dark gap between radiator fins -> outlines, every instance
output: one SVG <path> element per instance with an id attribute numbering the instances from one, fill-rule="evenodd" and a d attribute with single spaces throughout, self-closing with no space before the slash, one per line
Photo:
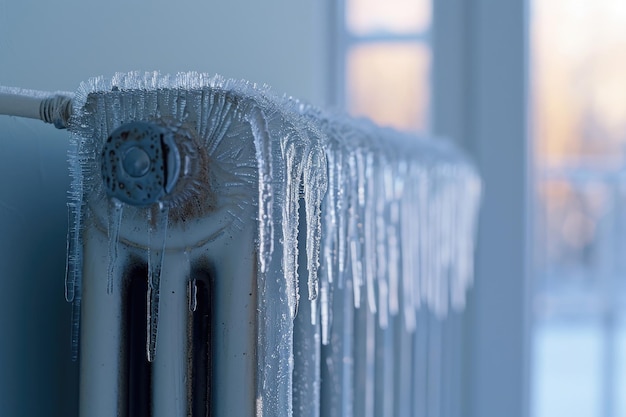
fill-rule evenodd
<path id="1" fill-rule="evenodd" d="M 134 261 L 125 270 L 124 276 L 125 288 L 123 304 L 123 326 L 124 344 L 122 365 L 122 383 L 120 389 L 123 399 L 122 404 L 126 405 L 124 414 L 128 417 L 150 417 L 152 413 L 151 399 L 152 383 L 152 364 L 148 362 L 146 354 L 147 322 L 147 291 L 148 285 L 147 280 L 148 272 L 147 265 L 141 262 Z"/>
<path id="2" fill-rule="evenodd" d="M 192 269 L 191 278 L 189 282 L 189 303 L 190 307 L 188 326 L 188 335 L 189 339 L 188 346 L 189 351 L 188 360 L 188 373 L 189 377 L 188 391 L 189 395 L 188 402 L 188 417 L 211 417 L 212 413 L 211 391 L 212 357 L 212 326 L 213 316 L 212 283 L 213 277 L 208 266 L 204 263 Z"/>

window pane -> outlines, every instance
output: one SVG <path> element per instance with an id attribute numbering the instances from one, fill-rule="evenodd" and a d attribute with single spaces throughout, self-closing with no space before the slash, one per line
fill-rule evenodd
<path id="1" fill-rule="evenodd" d="M 392 126 L 405 131 L 423 131 L 427 126 L 427 110 L 429 95 L 430 50 L 426 45 L 417 42 L 413 43 L 371 43 L 354 46 L 348 50 L 346 70 L 347 108 L 354 116 L 365 116 L 382 125 Z"/>
<path id="2" fill-rule="evenodd" d="M 419 33 L 426 31 L 430 25 L 431 17 L 431 0 L 346 0 L 346 22 L 348 31 L 355 35 L 364 35 L 382 33 L 402 34 Z"/>
<path id="3" fill-rule="evenodd" d="M 574 158 L 592 162 L 594 159 L 605 167 L 608 160 L 615 166 L 623 162 L 623 145 L 626 139 L 626 2 L 622 0 L 561 0 L 541 1 L 535 0 L 534 5 L 533 51 L 534 73 L 534 114 L 536 146 L 541 160 L 556 162 Z"/>
<path id="4" fill-rule="evenodd" d="M 556 417 L 562 416 L 591 417 L 600 417 L 597 406 L 601 398 L 599 390 L 600 384 L 599 378 L 600 373 L 601 337 L 596 323 L 590 322 L 574 326 L 563 323 L 540 323 L 535 331 L 536 345 L 541 347 L 535 353 L 537 368 L 543 371 L 535 379 L 536 383 L 534 387 L 535 405 L 532 415 Z M 555 401 L 554 392 L 563 392 L 568 394 L 566 401 Z M 583 384 L 579 381 L 588 381 Z"/>
<path id="5" fill-rule="evenodd" d="M 532 113 L 537 185 L 536 238 L 536 272 L 534 304 L 535 321 L 533 395 L 533 417 L 550 417 L 556 415 L 575 415 L 581 417 L 613 417 L 626 415 L 626 379 L 623 374 L 626 358 L 624 347 L 626 331 L 626 36 L 626 3 L 622 0 L 535 0 L 532 4 Z"/>

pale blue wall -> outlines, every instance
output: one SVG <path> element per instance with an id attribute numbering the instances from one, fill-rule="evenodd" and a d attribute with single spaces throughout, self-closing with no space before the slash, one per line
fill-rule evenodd
<path id="1" fill-rule="evenodd" d="M 196 70 L 270 84 L 276 93 L 285 93 L 323 105 L 328 92 L 328 79 L 326 46 L 329 23 L 323 0 L 228 0 L 218 1 L 198 0 L 166 1 L 112 0 L 98 3 L 83 0 L 33 1 L 0 1 L 0 85 L 47 90 L 74 90 L 80 82 L 94 75 L 110 75 L 116 71 L 141 70 L 159 70 L 166 72 Z M 76 366 L 69 361 L 69 307 L 63 300 L 63 279 L 65 266 L 66 194 L 69 184 L 66 160 L 67 134 L 43 123 L 0 116 L 0 416 L 72 416 L 74 412 Z"/>

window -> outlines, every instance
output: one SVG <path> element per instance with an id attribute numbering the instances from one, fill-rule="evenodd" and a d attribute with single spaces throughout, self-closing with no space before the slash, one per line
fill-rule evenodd
<path id="1" fill-rule="evenodd" d="M 429 36 L 431 21 L 431 7 L 430 0 L 346 0 L 344 11 L 343 38 L 345 42 L 345 48 L 340 59 L 344 59 L 343 101 L 351 115 L 368 117 L 381 125 L 392 126 L 401 130 L 416 132 L 424 132 L 428 129 L 430 90 L 430 64 L 431 58 Z"/>
<path id="2" fill-rule="evenodd" d="M 536 0 L 532 2 L 531 26 L 532 134 L 535 152 L 536 198 L 536 256 L 532 310 L 534 326 L 532 393 L 532 417 L 547 417 L 564 415 L 582 417 L 613 417 L 626 415 L 626 309 L 626 128 L 626 3 L 621 0 L 542 1 Z"/>

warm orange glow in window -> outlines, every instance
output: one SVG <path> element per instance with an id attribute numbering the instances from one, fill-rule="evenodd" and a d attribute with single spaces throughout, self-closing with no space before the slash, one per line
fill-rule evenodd
<path id="1" fill-rule="evenodd" d="M 385 125 L 408 131 L 423 131 L 427 125 L 427 109 L 429 98 L 429 85 L 430 49 L 421 43 L 369 43 L 355 46 L 348 51 L 346 73 L 347 100 L 348 108 L 353 115 L 369 117 L 380 125 Z"/>
<path id="2" fill-rule="evenodd" d="M 427 30 L 431 21 L 431 0 L 346 0 L 346 21 L 348 30 L 355 35 L 364 35 L 377 33 L 410 34 Z"/>
<path id="3" fill-rule="evenodd" d="M 609 158 L 612 164 L 621 164 L 626 138 L 626 23 L 626 1 L 620 0 L 587 1 L 552 0 L 533 2 L 533 95 L 535 147 L 540 161 L 557 162 L 565 158 L 602 155 L 604 166 Z"/>

